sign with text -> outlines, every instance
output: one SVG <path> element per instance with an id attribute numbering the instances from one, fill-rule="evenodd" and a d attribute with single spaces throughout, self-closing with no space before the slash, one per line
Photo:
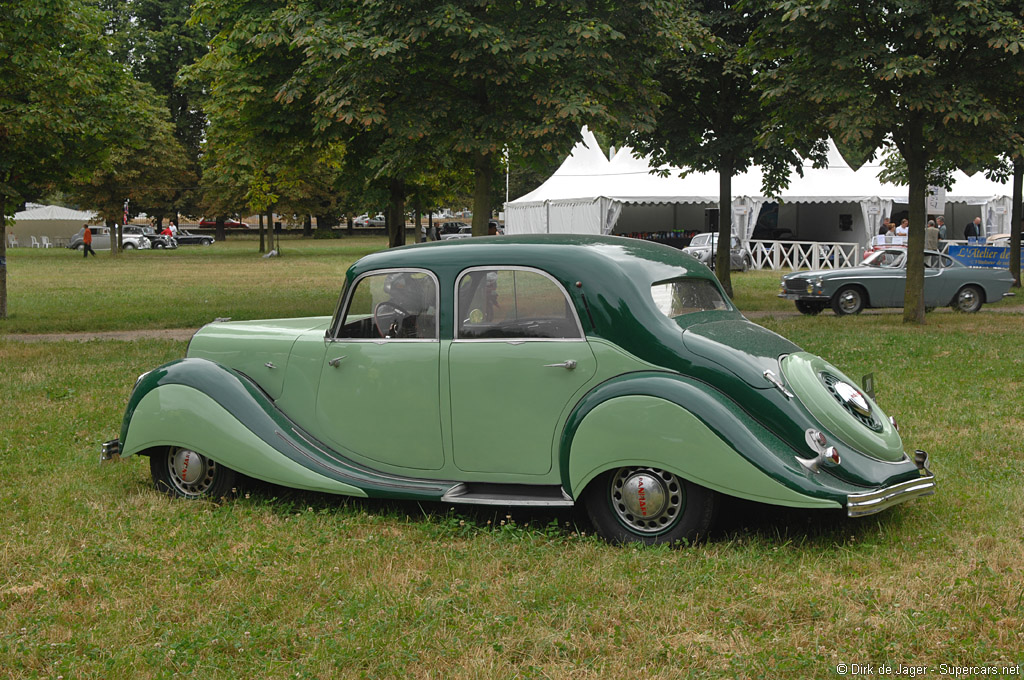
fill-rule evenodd
<path id="1" fill-rule="evenodd" d="M 1010 248 L 979 245 L 950 245 L 947 252 L 952 257 L 965 265 L 976 267 L 1009 268 L 1009 260 Z M 1022 259 L 1024 259 L 1024 248 L 1022 248 Z"/>
<path id="2" fill-rule="evenodd" d="M 927 188 L 929 193 L 926 199 L 926 212 L 930 215 L 939 215 L 945 213 L 946 193 L 946 188 L 938 186 L 931 186 Z"/>

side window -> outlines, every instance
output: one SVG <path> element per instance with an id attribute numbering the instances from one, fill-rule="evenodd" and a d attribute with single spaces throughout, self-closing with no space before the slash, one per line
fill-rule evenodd
<path id="1" fill-rule="evenodd" d="M 472 270 L 462 275 L 457 285 L 457 339 L 578 339 L 582 337 L 579 325 L 568 298 L 561 286 L 545 274 L 529 270 L 492 268 Z"/>
<path id="2" fill-rule="evenodd" d="M 435 279 L 429 273 L 418 271 L 390 272 L 367 275 L 357 281 L 342 322 L 337 334 L 337 338 L 364 339 L 419 339 L 436 340 L 438 336 L 437 303 L 437 287 Z"/>

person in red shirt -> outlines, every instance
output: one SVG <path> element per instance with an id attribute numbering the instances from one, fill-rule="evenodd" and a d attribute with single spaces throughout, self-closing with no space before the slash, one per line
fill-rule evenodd
<path id="1" fill-rule="evenodd" d="M 173 232 L 170 225 L 168 225 L 159 233 L 162 235 L 169 236 L 173 236 Z"/>
<path id="2" fill-rule="evenodd" d="M 83 256 L 87 259 L 90 252 L 96 257 L 96 254 L 92 247 L 92 232 L 88 225 L 83 225 Z"/>

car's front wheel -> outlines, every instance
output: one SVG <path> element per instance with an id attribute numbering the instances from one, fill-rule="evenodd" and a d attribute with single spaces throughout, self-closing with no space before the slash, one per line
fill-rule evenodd
<path id="1" fill-rule="evenodd" d="M 834 311 L 837 315 L 848 315 L 861 313 L 865 306 L 865 297 L 863 292 L 860 288 L 853 286 L 845 286 L 838 291 L 832 298 L 831 304 Z"/>
<path id="2" fill-rule="evenodd" d="M 589 517 L 599 535 L 609 541 L 617 543 L 637 542 L 647 544 L 657 544 L 694 541 L 708 533 L 717 509 L 717 495 L 713 491 L 681 478 L 667 471 L 651 467 L 624 467 L 605 472 L 592 481 L 583 494 L 583 500 Z"/>
<path id="3" fill-rule="evenodd" d="M 129 242 L 125 242 L 127 243 L 123 243 L 123 250 L 132 250 L 136 247 L 133 243 Z"/>
<path id="4" fill-rule="evenodd" d="M 968 285 L 959 290 L 956 295 L 951 306 L 955 311 L 967 313 L 973 313 L 979 311 L 983 303 L 983 294 L 980 288 L 972 285 Z"/>
<path id="5" fill-rule="evenodd" d="M 237 475 L 235 471 L 212 460 L 193 450 L 181 447 L 169 447 L 153 453 L 150 457 L 151 474 L 158 490 L 173 496 L 195 499 L 202 498 L 219 498 L 230 494 L 235 485 Z"/>
<path id="6" fill-rule="evenodd" d="M 825 303 L 804 301 L 798 299 L 795 303 L 796 308 L 801 314 L 810 315 L 816 315 L 821 313 L 825 307 Z"/>

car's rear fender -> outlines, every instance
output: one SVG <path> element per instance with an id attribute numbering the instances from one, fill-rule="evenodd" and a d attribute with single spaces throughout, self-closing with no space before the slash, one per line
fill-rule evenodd
<path id="1" fill-rule="evenodd" d="M 153 452 L 169 446 L 180 446 L 194 450 L 226 466 L 252 477 L 285 486 L 345 495 L 439 500 L 455 483 L 384 475 L 353 462 L 340 453 L 331 449 L 289 420 L 257 385 L 238 372 L 209 360 L 192 358 L 172 362 L 144 375 L 135 386 L 122 424 L 120 453 L 122 457 Z"/>
<path id="2" fill-rule="evenodd" d="M 760 502 L 795 507 L 838 508 L 844 504 L 847 494 L 861 489 L 828 475 L 811 475 L 800 465 L 792 448 L 745 413 L 738 405 L 710 386 L 678 374 L 639 372 L 612 379 L 592 390 L 569 416 L 560 441 L 559 456 L 563 487 L 577 499 L 590 481 L 607 470 L 634 465 L 659 467 L 720 493 Z"/>

